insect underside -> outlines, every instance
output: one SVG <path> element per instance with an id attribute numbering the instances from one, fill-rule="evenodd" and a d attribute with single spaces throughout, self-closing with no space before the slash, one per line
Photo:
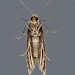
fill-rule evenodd
<path id="1" fill-rule="evenodd" d="M 28 27 L 27 32 L 27 45 L 26 52 L 22 55 L 21 56 L 27 55 L 26 56 L 26 58 L 28 70 L 29 75 L 30 75 L 35 67 L 35 63 L 38 62 L 39 69 L 43 72 L 43 75 L 46 75 L 46 58 L 49 60 L 47 56 L 46 55 L 45 47 L 43 33 L 42 24 L 40 20 L 38 19 L 37 15 L 33 14 L 32 15 L 32 16 L 30 20 L 31 21 L 28 21 L 27 29 Z M 22 35 L 25 34 L 24 30 Z"/>
<path id="2" fill-rule="evenodd" d="M 28 34 L 27 39 L 27 47 L 26 56 L 28 71 L 29 75 L 30 75 L 32 71 L 35 67 L 35 64 L 37 60 L 39 64 L 39 68 L 43 73 L 45 75 L 46 73 L 46 55 L 44 43 L 43 32 L 42 28 L 42 24 L 38 19 L 36 15 L 33 15 L 31 19 L 28 24 L 28 27 L 27 36 Z"/>
<path id="3" fill-rule="evenodd" d="M 27 33 L 26 35 L 24 31 L 26 30 L 24 29 L 23 33 L 20 37 L 24 34 L 27 36 L 27 45 L 26 52 L 22 55 L 21 56 L 27 55 L 26 56 L 27 66 L 28 70 L 28 74 L 31 75 L 31 74 L 35 67 L 35 63 L 38 62 L 39 69 L 43 72 L 43 75 L 46 75 L 46 57 L 49 61 L 49 59 L 46 55 L 45 45 L 44 40 L 43 30 L 42 26 L 43 24 L 42 23 L 38 18 L 36 14 L 32 14 L 32 11 L 20 0 L 19 0 L 20 2 L 32 15 L 31 19 L 29 20 L 27 26 L 26 25 L 27 29 Z M 51 1 L 52 0 L 49 0 L 42 8 L 48 5 Z M 23 20 L 26 20 L 21 17 L 20 18 Z M 39 9 L 38 11 L 40 11 Z"/>

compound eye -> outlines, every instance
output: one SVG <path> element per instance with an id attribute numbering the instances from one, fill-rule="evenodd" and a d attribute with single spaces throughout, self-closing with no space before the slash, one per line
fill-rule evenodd
<path id="1" fill-rule="evenodd" d="M 38 19 L 38 17 L 36 17 L 36 22 Z"/>
<path id="2" fill-rule="evenodd" d="M 31 16 L 31 20 L 32 22 L 32 18 Z"/>

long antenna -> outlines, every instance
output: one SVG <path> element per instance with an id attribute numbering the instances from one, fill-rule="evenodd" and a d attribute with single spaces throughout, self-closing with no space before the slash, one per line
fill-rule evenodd
<path id="1" fill-rule="evenodd" d="M 24 1 L 18 0 L 28 11 L 32 14 L 32 12 L 29 7 L 25 4 L 22 2 Z"/>
<path id="2" fill-rule="evenodd" d="M 50 0 L 42 6 L 37 12 L 37 13 L 45 7 L 49 5 L 47 4 L 50 4 L 52 0 Z"/>

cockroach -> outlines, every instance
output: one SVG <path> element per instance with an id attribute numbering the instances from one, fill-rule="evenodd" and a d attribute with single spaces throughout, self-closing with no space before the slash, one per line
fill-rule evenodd
<path id="1" fill-rule="evenodd" d="M 35 67 L 35 63 L 38 62 L 39 68 L 43 73 L 43 75 L 46 75 L 46 57 L 49 61 L 49 59 L 46 55 L 45 44 L 43 30 L 42 26 L 43 26 L 41 19 L 40 21 L 39 19 L 37 15 L 38 14 L 32 14 L 32 11 L 20 0 L 19 1 L 32 15 L 32 16 L 29 21 L 27 19 L 26 21 L 28 21 L 27 25 L 26 25 L 21 36 L 18 37 L 18 40 L 20 38 L 25 34 L 27 37 L 27 43 L 26 52 L 25 53 L 20 56 L 22 56 L 26 55 L 27 66 L 28 70 L 28 74 L 31 75 L 31 74 Z M 38 12 L 44 7 L 48 5 L 51 1 L 52 0 L 50 0 L 43 6 L 42 7 L 42 8 L 38 10 Z M 25 32 L 26 27 L 27 27 L 27 35 Z M 20 19 L 25 20 L 24 18 L 20 17 L 19 16 Z M 46 26 L 45 27 L 48 29 Z"/>

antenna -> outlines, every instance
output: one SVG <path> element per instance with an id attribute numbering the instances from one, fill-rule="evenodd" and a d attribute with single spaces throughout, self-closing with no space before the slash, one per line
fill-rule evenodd
<path id="1" fill-rule="evenodd" d="M 32 12 L 29 7 L 25 4 L 22 2 L 24 1 L 18 0 L 28 11 L 32 14 Z"/>
<path id="2" fill-rule="evenodd" d="M 37 13 L 45 7 L 49 5 L 47 4 L 50 4 L 52 0 L 49 0 L 48 2 L 43 5 L 40 9 L 38 9 Z"/>

